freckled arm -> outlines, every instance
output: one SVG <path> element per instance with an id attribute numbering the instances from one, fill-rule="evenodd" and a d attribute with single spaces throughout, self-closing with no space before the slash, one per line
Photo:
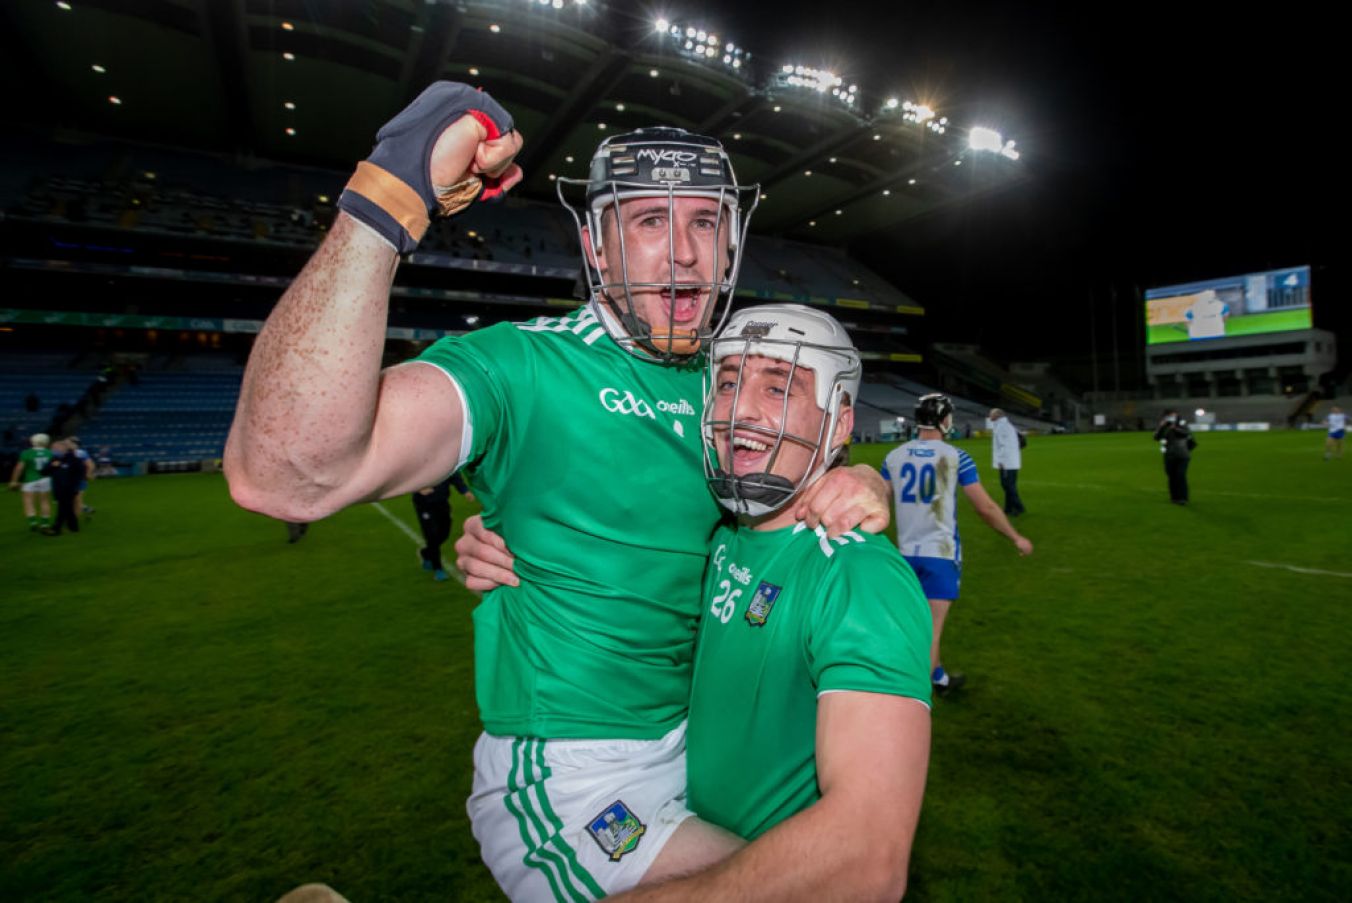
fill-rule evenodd
<path id="1" fill-rule="evenodd" d="M 439 481 L 455 466 L 463 417 L 459 397 L 445 376 L 429 366 L 407 365 L 380 372 L 390 289 L 398 260 L 392 248 L 363 225 L 341 212 L 324 242 L 281 298 L 256 340 L 246 370 L 223 462 L 233 498 L 245 508 L 293 521 L 313 521 L 354 502 L 406 492 Z"/>

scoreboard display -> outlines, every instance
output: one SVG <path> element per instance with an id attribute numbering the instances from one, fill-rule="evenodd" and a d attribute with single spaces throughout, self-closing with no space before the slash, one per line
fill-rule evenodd
<path id="1" fill-rule="evenodd" d="M 1145 293 L 1146 337 L 1148 345 L 1187 342 L 1219 338 L 1310 329 L 1313 325 L 1310 292 L 1310 267 L 1289 268 L 1151 289 Z"/>

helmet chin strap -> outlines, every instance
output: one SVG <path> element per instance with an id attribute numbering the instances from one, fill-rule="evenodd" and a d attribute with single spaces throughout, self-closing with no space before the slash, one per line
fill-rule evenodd
<path id="1" fill-rule="evenodd" d="M 758 517 L 777 511 L 790 501 L 799 488 L 786 478 L 766 472 L 735 476 L 719 468 L 710 483 L 713 492 L 725 505 L 739 514 Z"/>
<path id="2" fill-rule="evenodd" d="M 671 328 L 661 331 L 654 329 L 636 313 L 631 298 L 627 304 L 621 304 L 605 292 L 605 286 L 610 284 L 603 284 L 596 306 L 612 324 L 616 324 L 637 344 L 656 355 L 663 356 L 691 357 L 702 349 L 703 341 L 696 329 Z"/>
<path id="3" fill-rule="evenodd" d="M 650 343 L 653 349 L 660 354 L 672 354 L 680 356 L 690 356 L 695 354 L 702 348 L 702 341 L 697 332 L 693 330 L 673 329 L 667 332 L 650 331 Z"/>

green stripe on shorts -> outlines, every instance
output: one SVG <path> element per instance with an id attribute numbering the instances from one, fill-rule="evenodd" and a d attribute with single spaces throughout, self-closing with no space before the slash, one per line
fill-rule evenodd
<path id="1" fill-rule="evenodd" d="M 539 786 L 539 796 L 542 810 L 553 826 L 555 831 L 556 844 L 565 854 L 573 874 L 594 894 L 597 900 L 607 895 L 586 869 L 582 867 L 574 851 L 563 836 L 563 825 L 550 805 L 543 781 Z M 541 740 L 536 750 L 536 762 L 541 771 L 542 779 L 546 779 L 552 774 L 544 759 L 544 751 L 545 741 Z"/>
<path id="2" fill-rule="evenodd" d="M 528 762 L 524 748 L 530 741 L 519 738 L 513 741 L 512 764 L 508 779 L 508 792 L 504 799 L 504 805 L 517 822 L 521 839 L 526 851 L 522 858 L 523 864 L 542 873 L 547 881 L 556 901 L 560 903 L 587 903 L 588 898 L 575 887 L 569 879 L 566 866 L 559 855 L 543 846 L 536 847 L 531 839 L 527 823 L 527 814 L 542 840 L 546 837 L 540 818 L 530 809 L 530 800 L 528 792 L 518 790 L 517 771 L 519 765 L 523 766 Z M 521 807 L 514 804 L 513 798 L 519 791 L 521 797 Z M 526 779 L 523 767 L 522 780 Z"/>

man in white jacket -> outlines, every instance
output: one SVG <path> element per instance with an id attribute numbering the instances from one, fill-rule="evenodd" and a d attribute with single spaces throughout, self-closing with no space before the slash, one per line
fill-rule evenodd
<path id="1" fill-rule="evenodd" d="M 1002 409 L 995 408 L 990 411 L 989 418 L 991 423 L 992 435 L 993 466 L 998 470 L 1005 500 L 1003 510 L 1008 516 L 1015 517 L 1025 513 L 1025 508 L 1020 498 L 1017 487 L 1018 472 L 1021 466 L 1020 436 Z"/>

